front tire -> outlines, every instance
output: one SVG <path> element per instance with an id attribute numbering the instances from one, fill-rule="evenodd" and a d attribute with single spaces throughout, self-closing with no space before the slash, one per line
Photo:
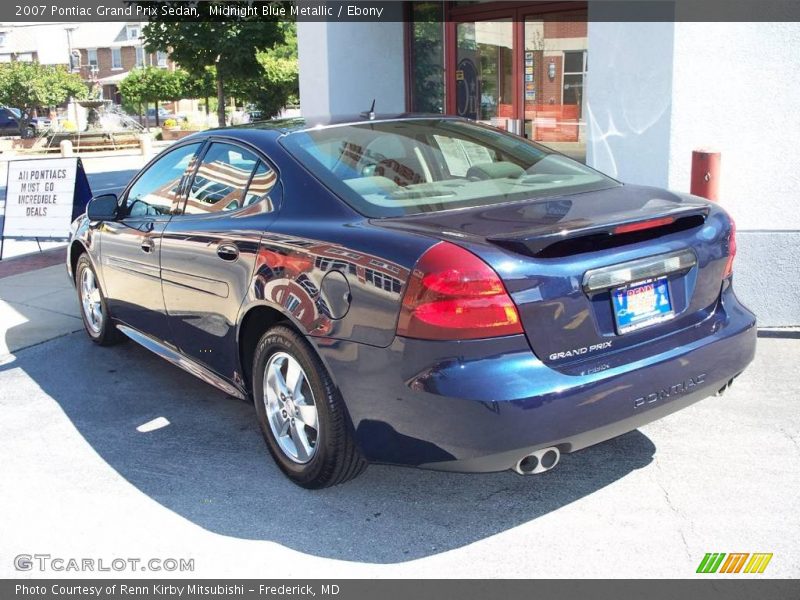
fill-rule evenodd
<path id="1" fill-rule="evenodd" d="M 93 342 L 103 346 L 111 345 L 120 341 L 122 337 L 112 321 L 105 296 L 102 291 L 96 273 L 88 256 L 84 253 L 78 259 L 75 271 L 75 280 L 84 328 L 87 334 Z"/>
<path id="2" fill-rule="evenodd" d="M 341 397 L 325 367 L 304 338 L 291 328 L 279 324 L 267 331 L 260 340 L 254 353 L 252 390 L 259 424 L 271 454 L 281 470 L 295 483 L 308 489 L 318 489 L 344 483 L 363 472 L 367 464 L 356 446 L 352 429 Z"/>

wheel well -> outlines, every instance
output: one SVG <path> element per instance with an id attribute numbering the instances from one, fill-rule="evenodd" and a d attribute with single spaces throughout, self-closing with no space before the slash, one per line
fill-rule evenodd
<path id="1" fill-rule="evenodd" d="M 257 345 L 263 334 L 266 330 L 279 323 L 297 330 L 293 323 L 278 310 L 265 306 L 256 306 L 247 312 L 241 324 L 239 338 L 239 354 L 243 377 L 246 388 L 250 389 L 252 361 Z"/>
<path id="2" fill-rule="evenodd" d="M 70 249 L 70 266 L 73 279 L 75 278 L 75 273 L 78 259 L 83 253 L 88 252 L 83 244 L 76 240 L 71 244 Z"/>

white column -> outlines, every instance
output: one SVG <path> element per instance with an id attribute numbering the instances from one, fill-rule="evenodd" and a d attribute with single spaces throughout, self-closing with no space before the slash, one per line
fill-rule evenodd
<path id="1" fill-rule="evenodd" d="M 612 176 L 631 183 L 666 186 L 669 179 L 671 108 L 673 88 L 672 65 L 674 23 L 602 22 L 588 22 L 587 127 L 587 163 Z"/>
<path id="2" fill-rule="evenodd" d="M 298 33 L 301 110 L 304 116 L 335 114 L 357 114 L 369 109 L 373 99 L 376 99 L 376 113 L 399 113 L 405 110 L 404 23 L 393 23 L 299 22 Z"/>

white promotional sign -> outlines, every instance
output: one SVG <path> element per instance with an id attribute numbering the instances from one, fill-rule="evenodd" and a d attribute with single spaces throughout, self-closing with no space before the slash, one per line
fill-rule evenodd
<path id="1" fill-rule="evenodd" d="M 22 160 L 9 162 L 5 214 L 5 223 L 3 233 L 4 237 L 64 238 L 68 237 L 73 209 L 78 158 L 60 158 L 58 159 Z"/>

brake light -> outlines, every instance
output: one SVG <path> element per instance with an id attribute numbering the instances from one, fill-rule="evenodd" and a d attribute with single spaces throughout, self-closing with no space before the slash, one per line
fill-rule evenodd
<path id="1" fill-rule="evenodd" d="M 729 249 L 729 254 L 725 268 L 723 278 L 726 278 L 732 275 L 732 269 L 735 256 L 737 251 L 736 238 L 736 227 L 735 222 L 731 217 L 730 220 L 731 228 L 728 247 Z"/>
<path id="2" fill-rule="evenodd" d="M 676 219 L 673 217 L 664 217 L 655 219 L 625 224 L 615 227 L 613 231 L 614 234 L 621 234 L 628 233 L 650 229 L 672 224 Z"/>
<path id="3" fill-rule="evenodd" d="M 446 340 L 475 339 L 523 333 L 518 312 L 499 276 L 490 266 L 468 251 L 448 242 L 440 242 L 425 252 L 413 270 L 404 296 L 397 328 L 398 335 L 419 339 Z"/>

